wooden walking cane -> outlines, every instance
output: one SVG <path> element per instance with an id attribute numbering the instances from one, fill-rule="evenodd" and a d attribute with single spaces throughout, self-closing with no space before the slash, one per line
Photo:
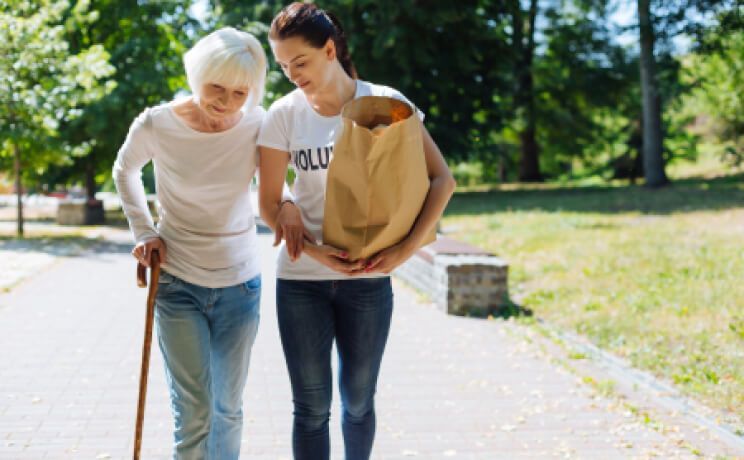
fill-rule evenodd
<path id="1" fill-rule="evenodd" d="M 150 284 L 148 292 L 144 339 L 143 346 L 139 385 L 139 392 L 136 421 L 134 448 L 134 452 L 133 456 L 134 460 L 139 460 L 141 449 L 148 374 L 152 339 L 152 332 L 154 320 L 155 304 L 160 272 L 160 258 L 157 250 L 153 250 L 151 256 L 151 263 Z M 138 263 L 137 268 L 137 283 L 139 287 L 147 287 L 146 267 L 142 263 Z"/>

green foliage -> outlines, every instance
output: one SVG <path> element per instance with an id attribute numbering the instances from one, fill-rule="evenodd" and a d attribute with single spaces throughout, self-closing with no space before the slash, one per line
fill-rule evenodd
<path id="1" fill-rule="evenodd" d="M 534 48 L 530 48 L 530 2 L 479 0 L 456 3 L 434 0 L 422 4 L 389 0 L 320 0 L 318 5 L 336 13 L 345 26 L 352 56 L 361 78 L 398 88 L 426 113 L 426 125 L 463 183 L 516 181 L 527 128 L 534 122 L 541 177 L 562 180 L 587 176 L 599 181 L 642 174 L 638 160 L 641 143 L 641 104 L 637 50 L 616 43 L 617 30 L 609 21 L 612 3 L 605 0 L 566 0 L 537 3 Z M 270 20 L 288 1 L 209 0 L 206 15 L 198 21 L 187 13 L 195 1 L 139 2 L 92 0 L 28 2 L 17 0 L 2 3 L 0 58 L 5 85 L 0 92 L 9 103 L 0 109 L 5 156 L 0 156 L 0 167 L 8 167 L 9 140 L 34 153 L 29 173 L 51 186 L 86 179 L 89 189 L 108 181 L 111 164 L 133 118 L 145 107 L 171 99 L 179 91 L 187 89 L 181 60 L 183 52 L 203 33 L 228 25 L 248 30 L 260 39 L 272 63 L 267 34 Z M 741 155 L 742 85 L 741 9 L 728 0 L 672 0 L 653 19 L 658 34 L 657 51 L 658 87 L 662 98 L 665 159 L 694 158 L 701 138 L 735 161 L 744 161 Z M 267 79 L 266 104 L 293 89 L 273 62 Z M 690 56 L 675 57 L 671 39 L 681 33 L 695 33 L 700 44 Z M 11 111 L 27 121 L 24 135 L 9 118 Z M 107 84 L 94 83 L 108 73 L 107 60 L 116 71 Z M 704 7 L 714 12 L 703 20 L 692 13 Z"/>
<path id="2" fill-rule="evenodd" d="M 717 153 L 726 159 L 737 165 L 741 164 L 744 154 L 744 138 L 741 134 L 744 130 L 744 33 L 740 30 L 716 39 L 719 45 L 711 54 L 697 53 L 686 56 L 683 62 L 683 82 L 691 86 L 692 90 L 683 97 L 681 104 L 682 112 L 691 118 L 695 117 L 700 128 L 718 143 Z"/>
<path id="3" fill-rule="evenodd" d="M 464 187 L 477 185 L 483 183 L 483 163 L 476 161 L 472 161 L 468 162 L 461 162 L 450 166 L 453 175 L 459 186 Z"/>
<path id="4" fill-rule="evenodd" d="M 62 125 L 80 116 L 84 107 L 109 93 L 115 85 L 111 80 L 103 81 L 115 71 L 108 61 L 109 55 L 101 45 L 92 44 L 72 51 L 61 20 L 69 4 L 65 1 L 45 1 L 41 2 L 11 1 L 0 4 L 0 81 L 5 82 L 0 87 L 0 132 L 2 165 L 7 167 L 14 148 L 19 148 L 23 159 L 23 165 L 31 172 L 42 172 L 49 164 L 62 163 L 69 154 L 74 154 L 85 148 L 84 140 L 77 144 L 67 143 L 57 135 Z"/>
<path id="5" fill-rule="evenodd" d="M 568 11 L 551 9 L 546 12 L 545 49 L 538 57 L 534 66 L 536 85 L 538 128 L 538 139 L 543 157 L 541 166 L 548 176 L 574 175 L 576 168 L 594 170 L 598 167 L 609 165 L 614 158 L 631 154 L 630 142 L 640 113 L 640 95 L 637 82 L 638 61 L 623 48 L 614 42 L 608 21 L 582 10 Z M 612 170 L 602 174 L 609 178 L 612 174 Z"/>

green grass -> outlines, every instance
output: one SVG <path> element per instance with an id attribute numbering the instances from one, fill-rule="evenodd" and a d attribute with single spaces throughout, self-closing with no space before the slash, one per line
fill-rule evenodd
<path id="1" fill-rule="evenodd" d="M 672 186 L 658 190 L 622 185 L 576 187 L 548 185 L 538 186 L 506 186 L 492 190 L 456 193 L 441 224 L 450 237 L 467 241 L 504 257 L 510 263 L 510 294 L 513 300 L 554 324 L 590 338 L 596 345 L 628 359 L 631 363 L 676 384 L 679 389 L 713 407 L 744 415 L 744 174 L 704 178 L 690 177 L 676 181 Z M 744 416 L 732 415 L 733 424 L 744 423 Z"/>

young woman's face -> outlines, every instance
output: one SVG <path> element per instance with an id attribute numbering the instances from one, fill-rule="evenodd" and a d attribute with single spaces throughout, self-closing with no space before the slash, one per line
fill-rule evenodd
<path id="1" fill-rule="evenodd" d="M 199 99 L 199 107 L 210 117 L 216 119 L 221 119 L 237 113 L 245 103 L 249 94 L 249 88 L 245 87 L 229 88 L 216 83 L 207 83 L 202 85 L 201 92 Z"/>
<path id="2" fill-rule="evenodd" d="M 302 37 L 291 37 L 283 40 L 271 40 L 270 42 L 275 59 L 288 79 L 306 94 L 312 94 L 327 85 L 331 79 L 331 65 L 335 59 L 335 46 L 330 38 L 322 48 L 316 48 L 310 45 Z"/>

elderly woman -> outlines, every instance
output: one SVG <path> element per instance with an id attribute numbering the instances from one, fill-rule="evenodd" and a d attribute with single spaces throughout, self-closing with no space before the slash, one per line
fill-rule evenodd
<path id="1" fill-rule="evenodd" d="M 230 28 L 222 28 L 201 39 L 184 57 L 186 76 L 193 95 L 147 109 L 135 119 L 113 167 L 113 176 L 136 243 L 132 253 L 137 260 L 149 266 L 152 252 L 157 250 L 162 261 L 162 270 L 156 303 L 156 327 L 165 365 L 175 423 L 175 459 L 238 459 L 242 427 L 242 393 L 245 385 L 251 350 L 258 328 L 261 279 L 254 216 L 248 188 L 256 170 L 256 138 L 265 112 L 258 105 L 262 98 L 266 72 L 266 57 L 260 44 L 253 35 Z M 149 213 L 141 177 L 141 168 L 151 159 L 155 167 L 159 221 L 156 228 Z"/>

